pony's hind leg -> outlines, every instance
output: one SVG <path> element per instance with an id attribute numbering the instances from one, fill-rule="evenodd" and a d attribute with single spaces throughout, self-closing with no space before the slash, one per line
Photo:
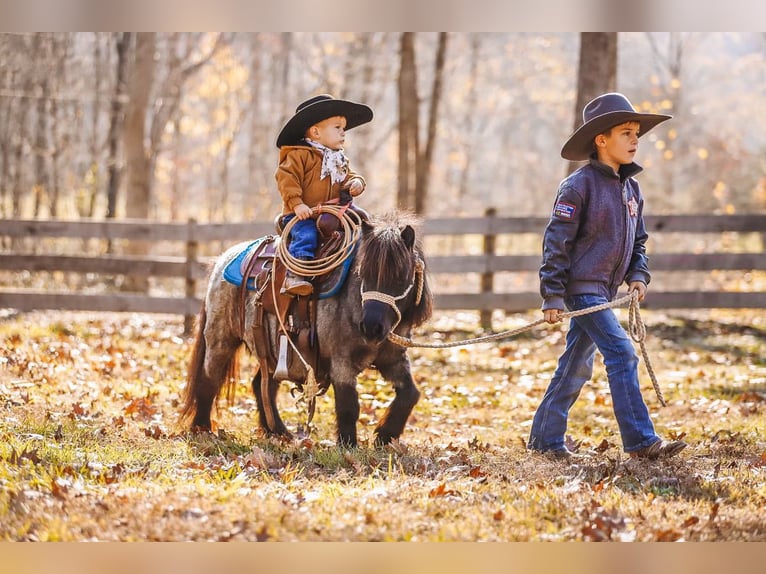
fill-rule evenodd
<path id="1" fill-rule="evenodd" d="M 383 378 L 392 382 L 395 392 L 395 396 L 374 430 L 376 444 L 383 445 L 390 443 L 394 439 L 398 439 L 402 433 L 409 417 L 420 396 L 419 392 L 415 384 L 410 371 L 409 362 L 405 359 L 404 361 L 388 365 L 379 365 L 378 368 Z"/>
<path id="2" fill-rule="evenodd" d="M 279 436 L 291 439 L 292 435 L 288 430 L 281 418 L 276 404 L 278 387 L 279 386 L 264 367 L 260 367 L 252 379 L 252 387 L 256 400 L 260 426 L 269 436 Z M 265 401 L 263 395 L 262 384 L 264 376 L 268 377 L 268 394 Z M 271 405 L 271 412 L 269 417 L 266 410 L 266 405 Z M 270 425 L 270 419 L 274 420 Z"/>

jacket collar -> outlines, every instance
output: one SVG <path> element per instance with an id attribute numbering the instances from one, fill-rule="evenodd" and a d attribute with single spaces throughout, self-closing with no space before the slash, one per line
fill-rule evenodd
<path id="1" fill-rule="evenodd" d="M 594 154 L 589 157 L 590 165 L 596 170 L 606 176 L 612 178 L 618 178 L 622 184 L 627 179 L 634 176 L 643 171 L 643 167 L 636 163 L 624 164 L 620 166 L 619 170 L 616 174 L 612 167 L 600 162 Z"/>

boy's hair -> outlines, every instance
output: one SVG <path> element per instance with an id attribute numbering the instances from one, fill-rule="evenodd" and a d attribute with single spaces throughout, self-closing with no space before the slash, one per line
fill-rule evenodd
<path id="1" fill-rule="evenodd" d="M 614 125 L 607 129 L 594 136 L 592 144 L 593 148 L 593 151 L 597 151 L 597 147 L 595 143 L 595 140 L 598 136 L 602 135 L 609 138 L 613 129 L 619 126 L 630 123 L 639 124 L 639 128 L 641 122 L 630 120 L 618 124 Z"/>

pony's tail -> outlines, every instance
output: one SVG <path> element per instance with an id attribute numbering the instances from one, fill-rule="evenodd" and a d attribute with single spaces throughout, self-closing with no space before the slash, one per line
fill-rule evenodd
<path id="1" fill-rule="evenodd" d="M 205 427 L 210 424 L 209 414 L 217 399 L 220 394 L 222 387 L 226 387 L 227 400 L 231 403 L 236 389 L 235 385 L 239 378 L 239 347 L 232 348 L 230 356 L 222 358 L 221 365 L 225 364 L 225 375 L 221 380 L 217 375 L 212 378 L 205 372 L 205 362 L 207 350 L 204 332 L 207 319 L 206 305 L 203 301 L 197 320 L 191 354 L 188 367 L 186 384 L 183 394 L 183 404 L 180 415 L 180 420 L 183 424 L 193 418 L 193 424 Z M 198 412 L 201 405 L 204 413 Z M 199 404 L 202 397 L 202 405 Z"/>
<path id="2" fill-rule="evenodd" d="M 186 383 L 183 396 L 183 406 L 181 412 L 181 421 L 186 422 L 196 415 L 197 405 L 197 394 L 200 388 L 201 378 L 205 378 L 204 371 L 204 361 L 206 353 L 206 344 L 204 336 L 204 327 L 207 319 L 206 306 L 204 300 L 202 306 L 197 318 L 195 328 L 193 345 L 189 362 L 188 367 Z"/>

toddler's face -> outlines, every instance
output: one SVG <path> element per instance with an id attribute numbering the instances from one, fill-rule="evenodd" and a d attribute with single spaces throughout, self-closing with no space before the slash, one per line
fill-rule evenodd
<path id="1" fill-rule="evenodd" d="M 309 137 L 313 140 L 331 149 L 336 150 L 342 148 L 345 140 L 345 129 L 347 122 L 345 117 L 341 116 L 335 116 L 322 121 L 309 128 Z"/>

